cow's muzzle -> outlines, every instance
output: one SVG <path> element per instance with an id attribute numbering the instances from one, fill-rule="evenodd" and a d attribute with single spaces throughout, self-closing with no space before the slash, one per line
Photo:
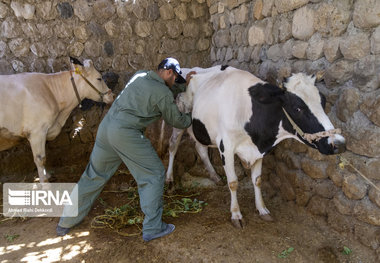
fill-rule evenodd
<path id="1" fill-rule="evenodd" d="M 346 151 L 346 143 L 344 138 L 343 137 L 341 138 L 335 139 L 333 142 L 334 154 L 338 154 L 342 153 Z"/>

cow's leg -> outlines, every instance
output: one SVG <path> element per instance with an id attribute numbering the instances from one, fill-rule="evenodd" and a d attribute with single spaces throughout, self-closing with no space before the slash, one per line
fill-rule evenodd
<path id="1" fill-rule="evenodd" d="M 266 221 L 273 221 L 272 217 L 270 216 L 270 212 L 266 207 L 263 200 L 261 190 L 261 179 L 262 161 L 262 157 L 255 162 L 251 168 L 251 176 L 254 187 L 255 195 L 255 202 L 256 208 L 259 212 L 261 218 Z"/>
<path id="2" fill-rule="evenodd" d="M 157 152 L 160 157 L 162 158 L 164 157 L 163 148 L 163 144 L 165 133 L 165 121 L 162 119 L 160 131 L 160 134 L 158 144 L 158 148 Z"/>
<path id="3" fill-rule="evenodd" d="M 169 143 L 169 162 L 167 171 L 166 176 L 166 183 L 170 183 L 174 181 L 173 174 L 173 167 L 175 156 L 183 134 L 185 130 L 181 129 L 173 128 L 172 134 Z"/>
<path id="4" fill-rule="evenodd" d="M 231 215 L 232 213 L 231 219 L 232 223 L 235 227 L 240 228 L 244 226 L 244 222 L 240 210 L 237 198 L 238 180 L 238 179 L 235 172 L 234 165 L 234 153 L 231 151 L 232 147 L 230 147 L 226 144 L 225 143 L 226 149 L 225 147 L 225 151 L 221 151 L 221 149 L 219 148 L 222 160 L 226 174 L 229 188 L 230 189 L 231 197 Z"/>
<path id="5" fill-rule="evenodd" d="M 196 142 L 195 146 L 197 151 L 207 170 L 210 176 L 210 179 L 213 180 L 216 184 L 220 185 L 224 184 L 223 183 L 220 177 L 216 172 L 210 161 L 208 154 L 208 147 L 203 145 L 198 142 Z"/>
<path id="6" fill-rule="evenodd" d="M 29 140 L 31 147 L 34 159 L 35 164 L 36 164 L 40 181 L 40 183 L 46 183 L 50 177 L 50 174 L 46 171 L 45 167 L 46 157 L 45 151 L 46 137 L 46 131 L 45 133 L 41 132 L 42 133 L 34 133 L 30 135 Z"/>

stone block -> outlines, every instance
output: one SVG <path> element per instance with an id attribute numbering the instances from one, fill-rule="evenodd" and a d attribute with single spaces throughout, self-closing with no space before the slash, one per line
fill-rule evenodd
<path id="1" fill-rule="evenodd" d="M 303 59 L 306 58 L 306 50 L 308 46 L 308 42 L 300 41 L 295 41 L 293 46 L 292 51 L 293 56 L 299 59 Z"/>
<path id="2" fill-rule="evenodd" d="M 253 16 L 256 20 L 260 20 L 264 17 L 262 13 L 263 9 L 263 0 L 259 0 L 255 1 L 253 8 Z"/>
<path id="3" fill-rule="evenodd" d="M 135 25 L 134 30 L 137 35 L 144 38 L 151 35 L 151 30 L 152 26 L 151 22 L 145 21 L 138 21 Z"/>
<path id="4" fill-rule="evenodd" d="M 187 20 L 188 17 L 187 12 L 187 8 L 185 4 L 181 3 L 180 5 L 174 8 L 174 12 L 176 16 L 179 20 L 183 21 Z"/>
<path id="5" fill-rule="evenodd" d="M 27 55 L 29 52 L 30 45 L 29 41 L 22 38 L 15 38 L 10 41 L 8 45 L 12 53 L 17 57 L 22 57 L 27 56 Z"/>
<path id="6" fill-rule="evenodd" d="M 0 18 L 2 19 L 6 17 L 8 13 L 8 9 L 9 10 L 7 5 L 4 3 L 0 2 Z"/>
<path id="7" fill-rule="evenodd" d="M 342 38 L 340 42 L 340 49 L 344 57 L 345 58 L 351 60 L 356 60 L 366 56 L 369 55 L 370 51 L 370 47 L 369 34 L 364 32 L 356 32 L 352 31 L 352 32 L 347 35 L 348 36 L 342 37 Z"/>
<path id="8" fill-rule="evenodd" d="M 351 6 L 348 1 L 335 1 L 331 2 L 324 2 L 320 4 L 317 8 L 315 15 L 315 28 L 322 36 L 327 37 L 336 37 L 341 35 L 346 30 L 351 18 Z"/>
<path id="9" fill-rule="evenodd" d="M 337 37 L 333 37 L 326 40 L 324 43 L 323 51 L 326 58 L 330 63 L 334 62 L 336 60 L 342 56 L 342 55 L 339 49 L 340 40 L 341 39 Z"/>
<path id="10" fill-rule="evenodd" d="M 314 161 L 308 158 L 303 158 L 301 161 L 301 167 L 304 172 L 310 177 L 314 179 L 323 179 L 328 177 L 326 173 L 327 164 L 324 162 Z"/>
<path id="11" fill-rule="evenodd" d="M 355 3 L 353 14 L 353 20 L 356 27 L 363 28 L 368 28 L 376 26 L 380 24 L 380 15 L 379 17 L 380 9 L 380 2 L 376 0 L 356 0 Z"/>
<path id="12" fill-rule="evenodd" d="M 336 103 L 336 110 L 337 116 L 341 121 L 346 122 L 353 114 L 353 113 L 357 111 L 359 107 L 360 94 L 358 90 L 355 88 L 351 87 L 347 87 L 341 91 L 341 95 Z"/>
<path id="13" fill-rule="evenodd" d="M 90 21 L 93 16 L 93 9 L 88 2 L 89 1 L 83 0 L 78 0 L 73 3 L 74 13 L 81 21 Z"/>
<path id="14" fill-rule="evenodd" d="M 188 9 L 190 17 L 195 19 L 199 18 L 203 16 L 207 13 L 206 10 L 205 5 L 200 4 L 192 2 L 189 8 Z"/>
<path id="15" fill-rule="evenodd" d="M 344 177 L 342 185 L 342 189 L 344 193 L 349 199 L 354 200 L 358 200 L 362 199 L 366 196 L 368 188 L 367 184 L 361 179 L 360 179 L 355 175 L 351 174 Z"/>
<path id="16" fill-rule="evenodd" d="M 338 190 L 338 189 L 334 184 L 332 181 L 327 179 L 328 180 L 317 180 L 314 185 L 313 188 L 313 192 L 318 195 L 324 198 L 332 199 Z"/>
<path id="17" fill-rule="evenodd" d="M 243 3 L 240 7 L 234 10 L 233 11 L 233 12 L 235 16 L 235 20 L 236 24 L 244 24 L 248 22 L 248 7 L 244 4 Z"/>
<path id="18" fill-rule="evenodd" d="M 267 17 L 272 15 L 272 11 L 274 8 L 274 1 L 276 0 L 265 0 L 263 1 L 263 5 L 262 12 L 263 16 Z"/>
<path id="19" fill-rule="evenodd" d="M 334 197 L 333 200 L 334 205 L 338 212 L 344 215 L 352 215 L 354 209 L 355 203 L 355 201 L 350 200 L 346 198 L 346 197 L 343 193 L 339 191 Z"/>
<path id="20" fill-rule="evenodd" d="M 354 62 L 347 60 L 338 60 L 329 66 L 326 71 L 325 76 L 325 80 L 327 85 L 329 86 L 342 84 L 352 78 L 354 69 Z"/>
<path id="21" fill-rule="evenodd" d="M 160 15 L 162 19 L 167 20 L 173 19 L 175 16 L 175 14 L 173 6 L 170 4 L 169 3 L 162 5 L 159 9 Z"/>
<path id="22" fill-rule="evenodd" d="M 19 24 L 15 19 L 11 18 L 7 18 L 1 23 L 0 32 L 0 36 L 6 38 L 15 38 L 21 35 L 22 33 L 22 31 Z"/>
<path id="23" fill-rule="evenodd" d="M 292 33 L 293 37 L 302 40 L 307 40 L 313 35 L 314 31 L 314 21 L 315 17 L 314 10 L 306 6 L 295 11 L 293 19 L 292 28 Z"/>
<path id="24" fill-rule="evenodd" d="M 305 5 L 310 1 L 308 0 L 275 0 L 275 5 L 278 13 L 281 13 L 288 12 L 301 7 Z"/>
<path id="25" fill-rule="evenodd" d="M 380 127 L 380 92 L 376 91 L 365 95 L 362 103 L 360 106 L 360 110 L 375 124 Z"/>
<path id="26" fill-rule="evenodd" d="M 371 53 L 374 54 L 380 54 L 380 26 L 378 26 L 373 33 L 370 40 L 371 42 Z"/>
<path id="27" fill-rule="evenodd" d="M 265 26 L 261 25 L 254 25 L 250 27 L 248 33 L 248 41 L 250 46 L 261 45 L 265 43 L 265 36 L 264 32 L 265 30 Z"/>
<path id="28" fill-rule="evenodd" d="M 380 208 L 380 190 L 377 190 L 379 189 L 380 189 L 380 183 L 378 183 L 374 185 L 378 186 L 377 187 L 378 189 L 377 189 L 373 186 L 370 186 L 369 197 L 370 201 L 371 201 L 375 204 Z"/>
<path id="29" fill-rule="evenodd" d="M 316 60 L 322 57 L 323 55 L 324 40 L 322 39 L 321 35 L 317 33 L 312 36 L 309 41 L 309 44 L 306 50 L 306 57 L 310 60 Z"/>
<path id="30" fill-rule="evenodd" d="M 34 18 L 35 10 L 35 6 L 27 3 L 24 3 L 16 1 L 12 1 L 10 6 L 14 12 L 15 16 L 19 18 L 29 19 L 33 19 Z"/>
<path id="31" fill-rule="evenodd" d="M 349 119 L 345 128 L 348 133 L 346 137 L 347 143 L 346 145 L 347 149 L 357 154 L 369 157 L 376 157 L 380 156 L 380 140 L 378 139 L 380 135 L 380 127 L 376 126 L 371 122 L 368 119 L 361 111 L 356 111 L 350 119 Z"/>
<path id="32" fill-rule="evenodd" d="M 216 46 L 217 47 L 219 48 L 229 46 L 231 42 L 231 38 L 229 30 L 220 30 L 215 33 L 217 34 L 214 34 L 214 42 Z"/>
<path id="33" fill-rule="evenodd" d="M 354 213 L 356 217 L 357 218 L 361 221 L 367 223 L 371 225 L 380 226 L 380 208 L 371 202 L 368 198 L 364 198 L 364 199 L 357 203 L 356 204 L 354 208 Z"/>

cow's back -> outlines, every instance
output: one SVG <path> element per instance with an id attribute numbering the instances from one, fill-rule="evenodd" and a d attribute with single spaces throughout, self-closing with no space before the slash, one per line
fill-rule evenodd
<path id="1" fill-rule="evenodd" d="M 9 141 L 13 140 L 16 142 L 22 137 L 28 137 L 29 127 L 35 123 L 41 121 L 55 106 L 56 102 L 54 96 L 48 88 L 49 82 L 48 74 L 36 73 L 20 73 L 22 74 L 6 75 L 0 75 L 0 137 Z M 0 142 L 4 147 L 0 146 L 0 150 L 5 147 L 5 143 Z M 15 143 L 11 143 L 11 146 L 7 148 L 12 147 Z"/>
<path id="2" fill-rule="evenodd" d="M 240 132 L 243 130 L 244 125 L 249 119 L 252 114 L 252 108 L 251 99 L 248 92 L 248 88 L 262 81 L 248 72 L 231 67 L 221 70 L 219 66 L 219 70 L 206 72 L 207 73 L 196 74 L 191 82 L 189 87 L 192 91 L 194 95 L 192 115 L 194 119 L 199 119 L 205 126 L 211 138 L 215 138 L 220 130 L 227 130 L 232 131 L 235 129 Z"/>

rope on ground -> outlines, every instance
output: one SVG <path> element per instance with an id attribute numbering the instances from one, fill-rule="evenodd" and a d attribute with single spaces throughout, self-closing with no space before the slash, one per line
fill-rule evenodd
<path id="1" fill-rule="evenodd" d="M 100 200 L 101 204 L 106 207 L 104 214 L 94 217 L 91 223 L 91 228 L 109 228 L 113 230 L 118 234 L 124 236 L 133 236 L 140 235 L 142 231 L 142 224 L 144 216 L 140 209 L 137 187 L 129 187 L 129 190 L 117 191 L 108 191 L 114 193 L 127 193 L 127 203 L 126 203 L 120 207 L 109 208 L 107 204 L 101 199 Z M 199 213 L 207 203 L 196 199 L 190 199 L 200 194 L 195 192 L 194 194 L 184 195 L 164 195 L 164 206 L 163 217 L 177 217 L 183 213 Z M 126 233 L 121 230 L 130 226 L 136 226 L 139 231 L 132 233 Z"/>
<path id="2" fill-rule="evenodd" d="M 361 176 L 372 186 L 378 191 L 380 192 L 380 188 L 378 187 L 369 179 L 362 173 L 351 164 L 348 160 L 341 156 L 339 156 L 341 162 L 339 163 L 339 167 L 342 169 L 344 169 L 344 166 L 348 165 L 349 166 L 352 168 Z"/>

